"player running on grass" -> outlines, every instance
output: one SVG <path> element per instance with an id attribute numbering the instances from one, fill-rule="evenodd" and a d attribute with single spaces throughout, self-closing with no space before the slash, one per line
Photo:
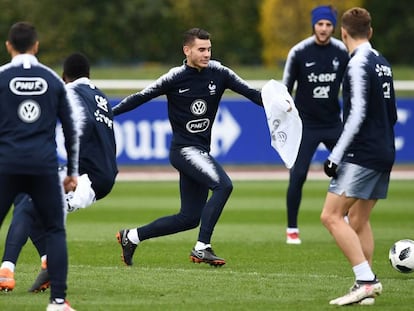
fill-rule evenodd
<path id="1" fill-rule="evenodd" d="M 82 130 L 82 134 L 80 138 L 79 165 L 79 174 L 78 183 L 75 191 L 66 194 L 67 208 L 69 212 L 82 208 L 86 208 L 107 195 L 113 187 L 117 173 L 116 150 L 113 128 L 113 117 L 110 105 L 105 95 L 93 85 L 89 78 L 90 74 L 90 65 L 88 60 L 83 54 L 75 53 L 66 58 L 63 67 L 63 78 L 66 83 L 66 89 L 71 99 L 76 98 L 76 102 L 81 106 L 85 116 L 80 122 Z M 41 270 L 37 278 L 29 290 L 31 292 L 43 291 L 49 287 L 50 278 L 47 267 L 46 258 L 46 233 L 37 214 L 30 196 L 21 193 L 15 200 L 15 205 L 13 217 L 8 233 L 0 273 L 0 288 L 9 290 L 13 290 L 15 286 L 14 273 L 16 262 L 23 246 L 29 235 L 41 258 Z M 67 169 L 62 167 L 58 173 L 65 175 Z"/>
<path id="2" fill-rule="evenodd" d="M 258 105 L 262 106 L 261 92 L 253 89 L 243 80 L 230 69 L 211 59 L 211 47 L 210 34 L 202 29 L 194 28 L 184 32 L 183 49 L 186 58 L 182 66 L 173 68 L 153 83 L 140 92 L 130 95 L 113 109 L 115 115 L 127 112 L 161 95 L 166 95 L 168 102 L 168 113 L 173 133 L 170 151 L 170 162 L 179 172 L 181 207 L 178 214 L 162 217 L 142 227 L 120 230 L 117 234 L 117 238 L 122 248 L 122 257 L 125 265 L 133 265 L 132 259 L 137 246 L 141 242 L 148 239 L 172 234 L 195 228 L 201 223 L 197 242 L 190 253 L 190 259 L 194 262 L 199 263 L 203 262 L 215 266 L 225 265 L 225 259 L 217 256 L 211 247 L 211 239 L 215 226 L 232 191 L 233 187 L 232 182 L 219 163 L 210 154 L 211 130 L 224 90 L 230 89 L 246 97 Z"/>

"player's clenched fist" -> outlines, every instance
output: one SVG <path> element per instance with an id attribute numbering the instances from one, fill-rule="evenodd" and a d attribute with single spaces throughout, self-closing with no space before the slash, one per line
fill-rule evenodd
<path id="1" fill-rule="evenodd" d="M 67 193 L 76 189 L 77 183 L 77 176 L 66 176 L 63 182 L 63 186 L 64 186 L 65 193 Z"/>

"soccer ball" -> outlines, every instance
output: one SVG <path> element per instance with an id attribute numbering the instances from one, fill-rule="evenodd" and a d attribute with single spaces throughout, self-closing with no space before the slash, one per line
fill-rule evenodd
<path id="1" fill-rule="evenodd" d="M 393 244 L 389 251 L 389 260 L 392 267 L 396 270 L 402 273 L 410 273 L 414 271 L 414 241 L 409 239 L 404 239 L 398 241 Z"/>

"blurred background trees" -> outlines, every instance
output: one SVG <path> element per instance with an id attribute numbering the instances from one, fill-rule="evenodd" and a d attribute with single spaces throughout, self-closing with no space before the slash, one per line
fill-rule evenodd
<path id="1" fill-rule="evenodd" d="M 219 0 L 202 1 L 198 0 L 126 0 L 122 1 L 104 0 L 0 0 L 0 34 L 5 42 L 9 28 L 15 21 L 26 20 L 36 24 L 40 37 L 40 51 L 39 55 L 44 63 L 51 65 L 60 64 L 66 55 L 74 51 L 80 51 L 86 54 L 95 65 L 109 65 L 151 63 L 159 63 L 171 65 L 178 65 L 183 58 L 181 47 L 181 33 L 189 28 L 196 27 L 204 28 L 212 34 L 213 50 L 213 57 L 230 66 L 241 65 L 277 66 L 282 65 L 291 46 L 311 33 L 310 11 L 314 6 L 322 4 L 333 4 L 338 10 L 338 22 L 335 36 L 339 37 L 340 17 L 343 11 L 353 6 L 365 6 L 373 16 L 374 36 L 372 42 L 393 64 L 414 65 L 414 47 L 411 43 L 414 39 L 414 1 L 406 0 L 393 1 L 389 0 L 334 0 L 321 2 L 312 0 L 253 0 L 245 1 L 229 0 L 225 1 Z M 5 63 L 10 59 L 3 47 L 0 51 L 0 62 Z"/>

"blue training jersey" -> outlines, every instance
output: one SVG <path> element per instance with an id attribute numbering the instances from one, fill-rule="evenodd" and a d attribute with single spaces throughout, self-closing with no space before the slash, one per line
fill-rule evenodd
<path id="1" fill-rule="evenodd" d="M 391 66 L 383 56 L 373 49 L 370 43 L 366 42 L 360 45 L 352 54 L 344 77 L 343 87 L 344 109 L 344 130 L 329 158 L 337 164 L 341 160 L 379 171 L 391 171 L 395 158 L 395 143 L 394 126 L 397 120 L 397 114 L 392 72 Z"/>
<path id="2" fill-rule="evenodd" d="M 296 88 L 294 96 L 295 103 L 304 126 L 316 128 L 327 127 L 334 127 L 341 123 L 341 109 L 338 97 L 343 75 L 349 58 L 347 50 L 344 44 L 339 39 L 331 38 L 327 45 L 320 45 L 315 42 L 315 37 L 312 36 L 294 45 L 288 54 L 284 69 L 283 78 L 283 82 L 287 87 L 288 91 L 292 94 L 296 82 Z"/>
<path id="3" fill-rule="evenodd" d="M 70 102 L 67 95 L 64 83 L 56 73 L 39 62 L 35 56 L 30 54 L 21 54 L 16 56 L 8 63 L 0 67 L 0 174 L 56 174 L 58 167 L 58 160 L 56 148 L 55 133 L 57 119 L 61 122 L 65 139 L 65 146 L 68 156 L 68 175 L 78 175 L 78 130 L 76 120 L 80 117 L 74 103 Z"/>
<path id="4" fill-rule="evenodd" d="M 108 194 L 113 186 L 118 172 L 116 160 L 116 146 L 114 134 L 113 114 L 112 109 L 106 96 L 91 82 L 89 78 L 83 77 L 65 85 L 70 99 L 80 104 L 84 113 L 84 118 L 78 120 L 80 124 L 80 142 L 79 165 L 79 174 L 88 174 L 97 199 L 100 199 Z"/>
<path id="5" fill-rule="evenodd" d="M 140 92 L 131 95 L 126 98 L 113 109 L 115 115 L 129 111 L 139 106 L 153 98 L 163 95 L 167 95 L 168 107 L 168 114 L 173 133 L 171 148 L 179 148 L 187 146 L 196 146 L 208 152 L 210 151 L 211 133 L 212 126 L 218 109 L 221 98 L 225 90 L 229 89 L 246 97 L 258 105 L 263 106 L 260 92 L 252 88 L 233 71 L 216 61 L 211 60 L 207 68 L 200 70 L 183 64 L 182 66 L 173 68 L 150 85 Z"/>

